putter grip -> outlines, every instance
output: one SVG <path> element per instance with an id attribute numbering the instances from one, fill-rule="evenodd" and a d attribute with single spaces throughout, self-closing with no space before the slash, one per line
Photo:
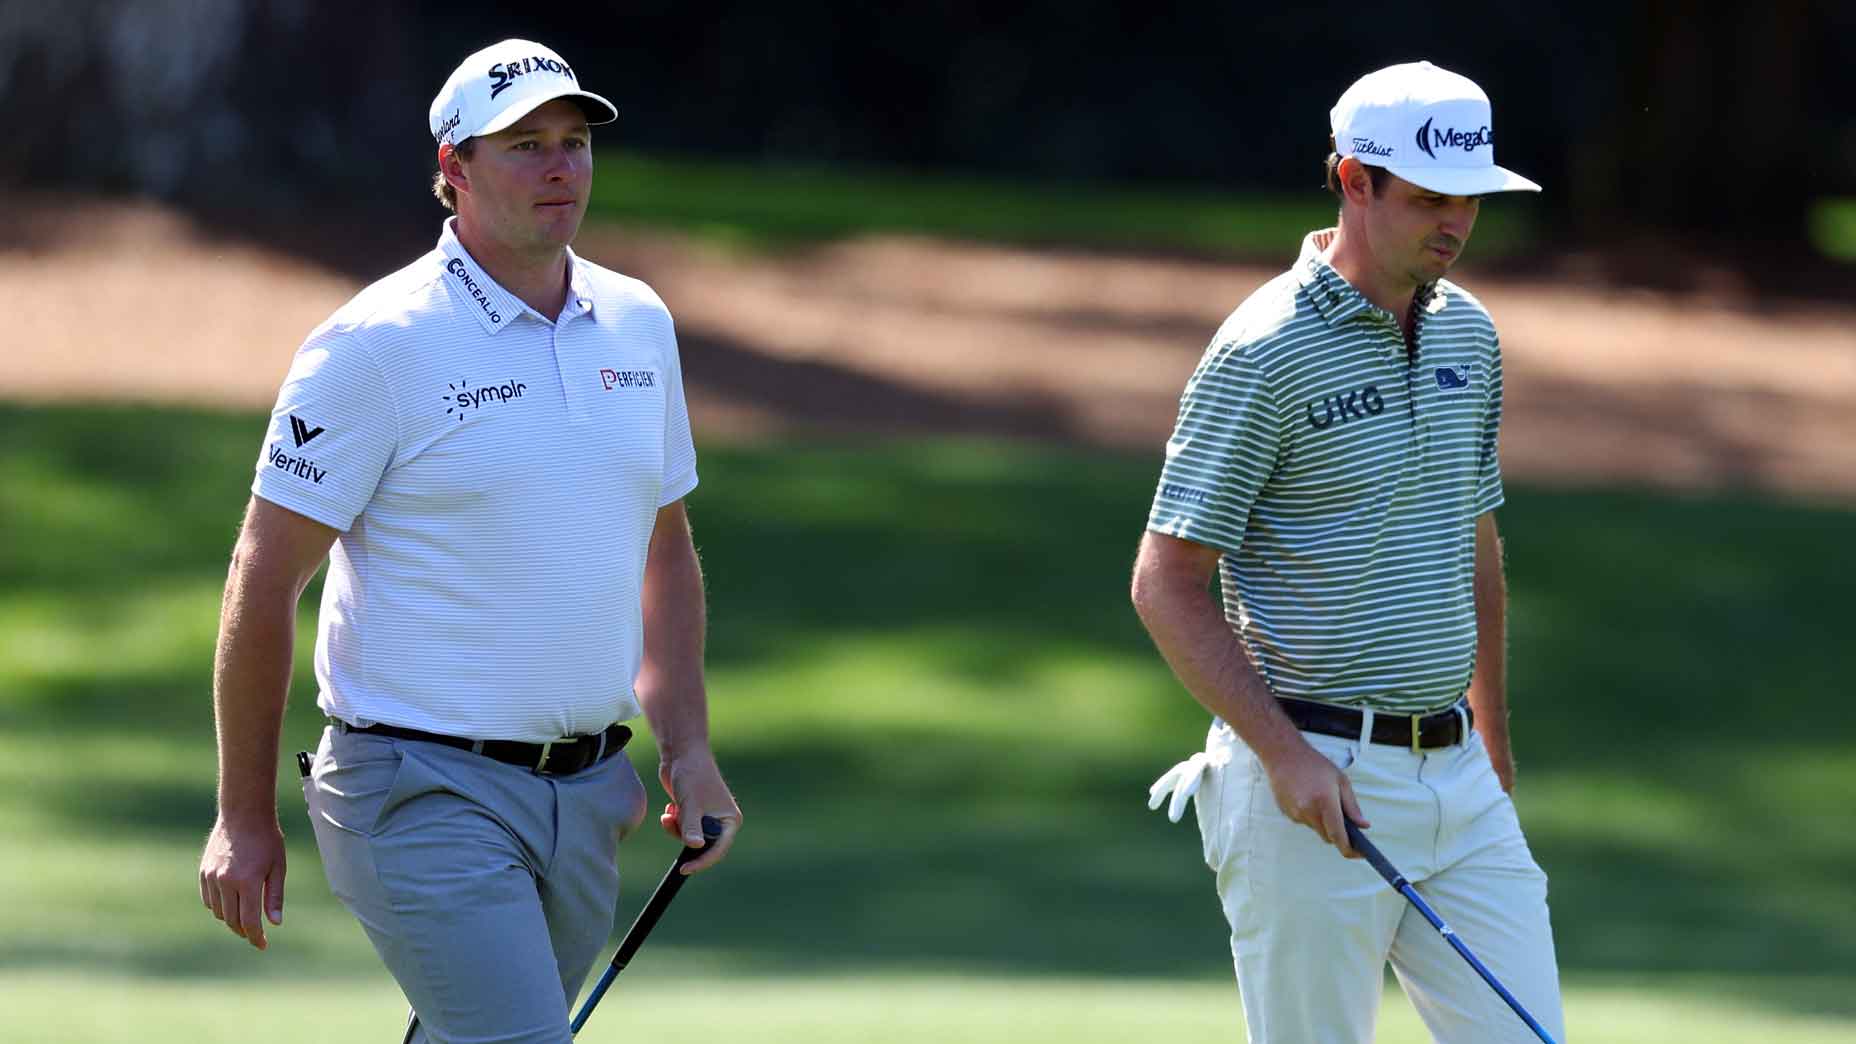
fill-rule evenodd
<path id="1" fill-rule="evenodd" d="M 1350 818 L 1344 817 L 1345 828 L 1350 843 L 1395 890 L 1407 883 L 1402 875 L 1364 834 Z"/>

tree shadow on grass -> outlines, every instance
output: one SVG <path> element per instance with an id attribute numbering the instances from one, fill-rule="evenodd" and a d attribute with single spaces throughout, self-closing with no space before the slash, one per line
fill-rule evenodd
<path id="1" fill-rule="evenodd" d="M 1026 697 L 1022 733 L 1003 736 L 950 715 L 892 728 L 877 718 L 717 736 L 750 816 L 750 829 L 730 863 L 677 913 L 680 935 L 755 968 L 858 971 L 939 967 L 1037 974 L 1223 978 L 1228 944 L 1194 830 L 1144 810 L 1145 783 L 1199 741 L 1206 719 L 1169 679 L 1126 605 L 1126 581 L 1156 462 L 981 443 L 923 442 L 834 446 L 802 443 L 704 450 L 704 485 L 690 500 L 711 586 L 713 668 L 752 674 L 871 636 L 905 643 L 896 667 L 1002 701 Z M 1553 879 L 1561 961 L 1569 975 L 1651 973 L 1808 976 L 1856 966 L 1841 916 L 1813 915 L 1799 897 L 1838 894 L 1838 849 L 1807 830 L 1761 829 L 1799 806 L 1747 785 L 1745 771 L 1843 755 L 1856 711 L 1837 697 L 1850 670 L 1848 513 L 1735 499 L 1516 490 L 1503 514 L 1513 589 L 1512 686 L 1523 779 L 1665 787 L 1724 833 L 1678 846 L 1620 835 L 1604 809 L 1553 809 L 1531 840 Z M 66 600 L 170 577 L 219 578 L 248 474 L 252 417 L 179 411 L 23 410 L 0 407 L 9 510 L 26 497 L 10 479 L 24 473 L 51 506 L 1 514 L 0 573 L 11 593 Z M 205 644 L 129 680 L 76 670 L 0 695 L 8 738 L 70 748 L 74 774 L 34 788 L 47 813 L 75 834 L 196 841 L 212 814 Z M 1036 698 L 1039 660 L 1062 656 L 1143 679 L 1088 708 L 1126 739 L 1105 750 Z M 87 743 L 134 739 L 201 751 L 197 783 L 77 774 Z M 628 903 L 637 903 L 670 858 L 671 842 L 647 830 L 627 845 Z M 312 742 L 320 724 L 307 671 L 299 669 L 285 750 Z M 74 489 L 117 496 L 109 514 L 87 515 Z M 1770 1004 L 1822 1011 L 1821 996 L 1778 992 Z M 114 450 L 123 430 L 140 425 L 163 434 Z M 862 678 L 879 701 L 896 678 Z M 1737 836 L 1771 849 L 1750 860 Z M 302 814 L 286 792 L 286 823 Z"/>

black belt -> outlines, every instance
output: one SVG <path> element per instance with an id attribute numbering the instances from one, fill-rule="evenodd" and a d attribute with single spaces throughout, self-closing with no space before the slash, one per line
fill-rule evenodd
<path id="1" fill-rule="evenodd" d="M 633 736 L 628 726 L 616 723 L 599 733 L 568 737 L 547 743 L 531 743 L 501 740 L 473 740 L 381 723 L 360 727 L 332 718 L 330 723 L 347 731 L 438 744 L 477 753 L 496 761 L 526 768 L 538 774 L 565 776 L 579 772 L 622 750 Z"/>
<path id="2" fill-rule="evenodd" d="M 1460 702 L 1443 710 L 1421 715 L 1375 712 L 1371 739 L 1372 743 L 1408 747 L 1414 752 L 1456 745 L 1463 740 L 1473 720 L 1473 714 L 1465 702 Z M 1300 730 L 1348 738 L 1359 738 L 1364 714 L 1359 710 L 1343 706 L 1283 697 L 1276 700 L 1291 721 Z"/>

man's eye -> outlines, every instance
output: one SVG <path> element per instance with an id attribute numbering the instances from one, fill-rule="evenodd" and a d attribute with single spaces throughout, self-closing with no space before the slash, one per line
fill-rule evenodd
<path id="1" fill-rule="evenodd" d="M 515 144 L 513 148 L 519 150 L 532 150 L 536 147 L 537 143 L 531 140 L 525 140 Z"/>

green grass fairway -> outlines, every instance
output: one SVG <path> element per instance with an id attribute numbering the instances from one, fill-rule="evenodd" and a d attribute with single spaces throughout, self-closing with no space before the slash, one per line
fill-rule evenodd
<path id="1" fill-rule="evenodd" d="M 712 589 L 711 688 L 717 750 L 749 816 L 739 847 L 724 868 L 691 884 L 588 1029 L 594 1042 L 696 1032 L 717 1041 L 1241 1040 L 1225 932 L 1193 829 L 1145 811 L 1146 784 L 1202 740 L 1206 719 L 1171 681 L 1126 605 L 1126 578 L 1158 460 L 952 440 L 842 446 L 802 443 L 706 448 L 691 513 Z M 1511 563 L 1513 692 L 1521 814 L 1548 874 L 1574 1041 L 1829 1042 L 1856 1039 L 1856 841 L 1846 805 L 1856 774 L 1850 606 L 1856 568 L 1846 551 L 1856 511 L 1736 498 L 1513 489 L 1503 519 Z M 256 954 L 200 909 L 195 863 L 214 808 L 210 663 L 223 570 L 263 435 L 261 417 L 198 410 L 0 405 L 0 1042 L 394 1040 L 400 1001 L 321 878 L 291 770 L 279 766 L 291 860 L 287 916 L 270 953 Z M 286 751 L 314 742 L 313 592 L 303 617 Z M 625 923 L 670 859 L 674 844 L 652 829 L 625 847 Z M 1389 996 L 1381 1040 L 1422 1041 L 1408 1004 Z M 634 753 L 650 777 L 649 739 Z"/>
<path id="2" fill-rule="evenodd" d="M 601 150 L 596 159 L 592 217 L 674 228 L 726 246 L 761 248 L 880 233 L 921 235 L 960 240 L 1186 252 L 1203 255 L 1280 258 L 1294 254 L 1304 233 L 1334 223 L 1337 202 L 1320 187 L 1318 163 L 1313 163 L 1307 192 L 1271 195 L 1210 188 L 1122 187 L 1073 183 L 1039 184 L 971 176 L 721 162 Z M 1478 221 L 1471 259 L 1487 259 L 1524 249 L 1538 240 L 1536 203 L 1510 196 L 1486 207 Z"/>
<path id="3" fill-rule="evenodd" d="M 1075 1044 L 1122 1044 L 1134 1040 L 1243 1042 L 1246 1038 L 1233 984 L 1007 977 L 959 978 L 939 975 L 808 977 L 706 975 L 682 979 L 637 969 L 627 971 L 576 1039 L 587 1044 L 691 1039 L 762 1044 L 1024 1044 L 1029 1041 Z M 27 975 L 0 979 L 0 1006 L 26 1033 L 5 1038 L 14 1044 L 246 1044 L 254 1038 L 296 1044 L 341 1044 L 395 1040 L 405 1014 L 402 1000 L 389 983 L 316 980 L 244 983 Z M 1849 1023 L 1843 1019 L 1771 1013 L 1715 998 L 1702 986 L 1572 986 L 1567 989 L 1569 1009 L 1584 1013 L 1586 1024 L 1574 1026 L 1579 1044 L 1748 1044 L 1825 1044 L 1849 1039 Z M 1377 1040 L 1381 1044 L 1426 1044 L 1430 1038 L 1397 991 L 1387 991 Z"/>

